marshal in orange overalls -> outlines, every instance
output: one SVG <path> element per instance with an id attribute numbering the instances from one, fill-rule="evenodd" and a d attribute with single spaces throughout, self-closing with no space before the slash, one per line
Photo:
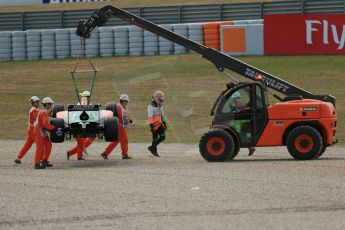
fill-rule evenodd
<path id="1" fill-rule="evenodd" d="M 41 161 L 48 161 L 51 152 L 52 146 L 51 142 L 48 135 L 48 130 L 53 130 L 55 127 L 49 123 L 48 113 L 46 108 L 43 108 L 38 114 L 37 121 L 36 125 L 35 125 L 33 134 L 34 134 L 36 146 L 35 163 L 35 165 L 39 165 Z"/>
<path id="2" fill-rule="evenodd" d="M 18 160 L 21 160 L 25 155 L 31 147 L 34 142 L 34 133 L 33 135 L 34 128 L 34 124 L 39 112 L 39 109 L 33 106 L 30 110 L 29 115 L 29 124 L 27 130 L 27 134 L 26 139 L 24 144 L 20 150 L 17 157 Z M 20 161 L 19 162 L 20 164 Z"/>
<path id="3" fill-rule="evenodd" d="M 84 158 L 83 157 L 83 154 L 84 150 L 90 146 L 95 139 L 95 138 L 84 138 L 76 137 L 77 145 L 72 149 L 67 152 L 67 154 L 68 160 L 70 156 L 77 154 L 77 158 L 80 159 Z"/>
<path id="4" fill-rule="evenodd" d="M 120 142 L 122 153 L 122 158 L 125 159 L 131 159 L 128 155 L 128 138 L 126 129 L 131 122 L 132 124 L 132 119 L 131 121 L 129 117 L 127 108 L 123 107 L 124 106 L 120 103 L 119 102 L 117 106 L 118 110 L 118 132 L 119 138 L 118 136 L 118 141 L 112 142 L 110 142 L 101 155 L 103 158 L 107 159 L 107 157 Z"/>

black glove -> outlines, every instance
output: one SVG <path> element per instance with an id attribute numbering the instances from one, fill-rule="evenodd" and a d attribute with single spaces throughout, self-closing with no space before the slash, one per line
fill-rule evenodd
<path id="1" fill-rule="evenodd" d="M 163 126 L 166 131 L 168 128 L 166 122 L 163 122 Z"/>
<path id="2" fill-rule="evenodd" d="M 150 130 L 153 134 L 154 130 L 154 127 L 151 123 L 150 125 Z"/>

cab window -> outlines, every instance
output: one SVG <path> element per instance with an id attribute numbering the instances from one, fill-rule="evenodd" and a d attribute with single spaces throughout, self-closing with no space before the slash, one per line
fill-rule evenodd
<path id="1" fill-rule="evenodd" d="M 224 104 L 222 109 L 221 112 L 226 114 L 231 113 L 240 113 L 247 112 L 251 109 L 250 96 L 250 88 L 248 87 L 243 87 L 245 88 L 241 88 L 234 92 L 229 96 L 227 100 Z"/>

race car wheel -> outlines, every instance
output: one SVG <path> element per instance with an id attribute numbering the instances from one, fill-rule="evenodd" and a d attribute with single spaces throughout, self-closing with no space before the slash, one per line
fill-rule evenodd
<path id="1" fill-rule="evenodd" d="M 63 104 L 54 104 L 52 111 L 52 117 L 55 118 L 56 118 L 58 112 L 66 110 L 65 109 Z"/>
<path id="2" fill-rule="evenodd" d="M 199 143 L 199 150 L 201 155 L 206 161 L 213 162 L 220 162 L 224 161 L 228 158 L 232 159 L 231 158 L 231 157 L 234 153 L 235 149 L 235 145 L 233 137 L 230 134 L 223 130 L 219 129 L 212 129 L 203 135 Z"/>
<path id="3" fill-rule="evenodd" d="M 107 109 L 105 110 L 111 111 L 113 112 L 113 116 L 116 117 L 118 116 L 117 109 L 117 104 L 112 102 L 113 103 L 107 103 L 105 107 Z"/>
<path id="4" fill-rule="evenodd" d="M 104 137 L 107 142 L 113 142 L 118 140 L 118 119 L 115 117 L 107 117 L 105 118 L 104 127 Z"/>
<path id="5" fill-rule="evenodd" d="M 323 142 L 322 137 L 318 131 L 314 128 L 310 126 L 300 126 L 293 129 L 289 134 L 287 138 L 287 147 L 289 152 L 295 159 L 302 160 L 308 160 L 316 158 L 321 152 L 323 147 Z"/>
<path id="6" fill-rule="evenodd" d="M 51 124 L 55 126 L 54 130 L 50 132 L 50 139 L 52 143 L 60 143 L 64 142 L 65 135 L 64 126 L 64 120 L 60 118 L 52 118 L 50 122 Z"/>

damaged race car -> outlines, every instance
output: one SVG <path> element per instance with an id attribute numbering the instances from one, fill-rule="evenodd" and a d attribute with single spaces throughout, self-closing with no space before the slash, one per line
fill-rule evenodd
<path id="1" fill-rule="evenodd" d="M 84 98 L 82 94 L 80 94 L 76 83 L 76 74 L 80 72 L 93 72 L 93 76 L 91 82 L 90 91 L 84 91 L 89 93 L 87 94 L 88 100 L 92 97 L 92 94 L 95 80 L 98 70 L 96 70 L 89 60 L 92 70 L 76 71 L 77 63 L 71 73 L 72 78 L 78 102 L 78 105 L 69 105 L 65 107 L 63 104 L 55 104 L 52 111 L 52 116 L 51 123 L 56 127 L 50 134 L 50 138 L 53 143 L 62 143 L 65 139 L 78 138 L 76 137 L 86 138 L 90 137 L 93 138 L 97 137 L 100 139 L 104 139 L 108 142 L 113 142 L 118 140 L 118 130 L 117 107 L 116 103 L 110 103 L 106 104 L 105 109 L 102 109 L 102 105 L 97 104 L 93 105 L 88 102 L 85 104 L 82 102 Z"/>
<path id="2" fill-rule="evenodd" d="M 66 139 L 70 139 L 73 137 L 80 137 L 85 138 L 89 137 L 103 139 L 104 136 L 105 141 L 109 142 L 118 141 L 118 120 L 116 116 L 116 103 L 106 104 L 106 109 L 101 109 L 101 105 L 68 105 L 66 111 L 63 104 L 58 104 L 54 105 L 53 112 L 53 117 L 50 122 L 55 126 L 55 130 L 50 133 L 50 138 L 53 143 L 62 143 Z"/>

